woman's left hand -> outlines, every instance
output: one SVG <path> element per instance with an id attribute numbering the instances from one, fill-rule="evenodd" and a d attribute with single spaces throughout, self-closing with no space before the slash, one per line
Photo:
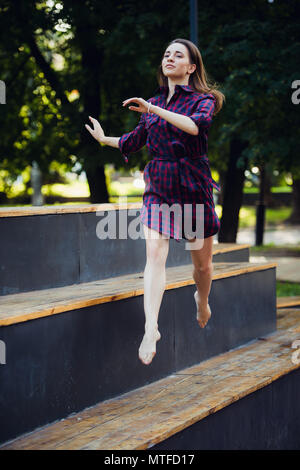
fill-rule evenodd
<path id="1" fill-rule="evenodd" d="M 148 107 L 149 103 L 145 100 L 143 98 L 135 97 L 123 101 L 123 106 L 125 106 L 129 103 L 134 103 L 138 104 L 138 108 L 137 106 L 129 106 L 129 109 L 135 111 L 142 113 L 144 113 L 148 112 Z"/>

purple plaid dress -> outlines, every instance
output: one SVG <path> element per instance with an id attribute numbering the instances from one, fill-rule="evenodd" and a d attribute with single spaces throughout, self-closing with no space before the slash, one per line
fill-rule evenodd
<path id="1" fill-rule="evenodd" d="M 154 96 L 146 101 L 170 111 L 188 116 L 196 123 L 199 129 L 199 134 L 195 136 L 181 130 L 155 114 L 147 113 L 142 113 L 137 127 L 132 131 L 121 136 L 119 140 L 119 149 L 127 163 L 129 154 L 138 151 L 146 144 L 151 159 L 144 169 L 144 176 L 145 188 L 141 213 L 141 219 L 142 223 L 162 234 L 167 238 L 174 238 L 177 242 L 181 239 L 200 238 L 207 238 L 217 233 L 220 228 L 220 222 L 215 210 L 213 195 L 213 186 L 220 192 L 220 187 L 212 178 L 207 155 L 208 149 L 208 134 L 216 101 L 212 94 L 202 94 L 193 90 L 191 86 L 175 85 L 175 91 L 169 102 L 166 102 L 168 95 L 168 86 L 158 86 Z"/>

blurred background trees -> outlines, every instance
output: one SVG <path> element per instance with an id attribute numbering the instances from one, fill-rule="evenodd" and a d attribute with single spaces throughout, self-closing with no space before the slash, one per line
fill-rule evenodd
<path id="1" fill-rule="evenodd" d="M 84 128 L 90 114 L 98 119 L 107 135 L 118 136 L 133 129 L 140 116 L 120 106 L 123 100 L 133 96 L 151 97 L 157 86 L 157 70 L 163 52 L 169 41 L 177 37 L 190 38 L 189 4 L 186 0 L 142 2 L 137 0 L 96 0 L 22 1 L 2 0 L 0 8 L 0 46 L 1 68 L 0 79 L 5 82 L 7 92 L 6 105 L 1 105 L 0 174 L 4 193 L 8 193 L 11 185 L 35 160 L 41 169 L 44 184 L 64 181 L 64 172 L 69 171 L 77 173 L 85 172 L 90 190 L 90 203 L 109 202 L 105 165 L 111 162 L 116 170 L 135 168 L 142 170 L 149 158 L 145 149 L 130 156 L 129 164 L 125 164 L 118 149 L 99 145 Z M 212 167 L 218 171 L 222 188 L 219 202 L 222 206 L 222 224 L 218 241 L 234 241 L 236 236 L 245 183 L 252 174 L 252 167 L 258 168 L 257 184 L 264 182 L 261 193 L 268 204 L 272 203 L 270 188 L 275 174 L 279 178 L 288 173 L 293 187 L 293 211 L 289 221 L 300 223 L 299 105 L 292 103 L 292 82 L 300 79 L 299 2 L 295 0 L 255 0 L 251 2 L 233 1 L 208 3 L 198 0 L 198 44 L 208 75 L 219 84 L 227 99 L 222 110 L 216 117 L 210 130 L 209 155 Z M 26 192 L 31 184 L 27 181 Z"/>

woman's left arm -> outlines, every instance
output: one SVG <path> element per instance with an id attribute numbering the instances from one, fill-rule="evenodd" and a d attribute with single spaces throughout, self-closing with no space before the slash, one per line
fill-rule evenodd
<path id="1" fill-rule="evenodd" d="M 165 109 L 155 105 L 151 105 L 150 112 L 151 112 L 159 116 L 166 121 L 187 133 L 193 135 L 198 135 L 199 131 L 198 127 L 191 118 L 185 115 L 169 111 Z"/>
<path id="2" fill-rule="evenodd" d="M 199 101 L 197 106 L 194 112 L 189 116 L 177 113 L 172 112 L 160 107 L 155 105 L 151 105 L 150 111 L 158 115 L 173 125 L 186 132 L 192 135 L 198 135 L 201 129 L 207 128 L 211 125 L 213 112 L 215 107 L 215 103 L 214 98 L 210 97 L 205 97 Z"/>
<path id="3" fill-rule="evenodd" d="M 192 135 L 198 135 L 201 129 L 209 127 L 212 121 L 212 117 L 215 106 L 215 99 L 212 94 L 201 98 L 198 102 L 196 108 L 193 113 L 189 116 L 173 112 L 152 104 L 149 107 L 149 103 L 142 98 L 131 98 L 124 101 L 123 106 L 133 102 L 138 104 L 138 107 L 133 106 L 129 106 L 129 109 L 144 113 L 148 112 L 156 114 L 171 124 Z"/>

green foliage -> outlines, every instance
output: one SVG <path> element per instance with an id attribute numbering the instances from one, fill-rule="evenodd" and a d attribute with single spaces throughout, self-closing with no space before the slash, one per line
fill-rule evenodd
<path id="1" fill-rule="evenodd" d="M 58 3 L 42 1 L 37 3 L 32 0 L 18 3 L 18 9 L 13 1 L 5 0 L 0 8 L 0 30 L 1 78 L 7 85 L 7 103 L 0 118 L 1 129 L 0 168 L 8 172 L 11 180 L 7 180 L 10 185 L 33 160 L 37 161 L 45 178 L 49 172 L 49 165 L 53 159 L 65 164 L 70 171 L 77 162 L 77 172 L 94 167 L 99 163 L 113 162 L 117 167 L 126 166 L 117 150 L 106 147 L 102 149 L 89 135 L 84 126 L 89 114 L 99 119 L 107 135 L 119 135 L 132 129 L 137 123 L 139 116 L 121 107 L 121 103 L 124 98 L 137 95 L 150 97 L 157 85 L 155 67 L 159 62 L 163 44 L 169 39 L 169 32 L 164 28 L 164 37 L 157 35 L 157 26 L 172 23 L 174 31 L 180 31 L 175 13 L 178 5 L 168 1 L 163 5 L 156 0 L 151 3 L 152 12 L 146 3 L 130 1 L 87 0 L 79 3 L 67 0 Z M 144 151 L 132 156 L 130 164 L 143 166 L 148 158 L 148 154 Z M 186 31 L 188 23 L 188 14 L 182 23 Z M 187 11 L 187 6 L 182 0 L 183 11 Z"/>
<path id="2" fill-rule="evenodd" d="M 277 297 L 294 296 L 299 296 L 300 294 L 300 284 L 298 283 L 294 283 L 277 281 L 276 284 L 276 293 Z"/>
<path id="3" fill-rule="evenodd" d="M 242 2 L 231 1 L 226 3 L 227 14 L 224 10 L 224 6 L 220 7 L 211 6 L 212 14 L 217 12 L 215 28 L 206 50 L 207 63 L 218 81 L 222 83 L 222 88 L 226 98 L 226 104 L 214 129 L 211 147 L 215 145 L 218 149 L 222 166 L 228 150 L 225 146 L 235 133 L 248 144 L 241 157 L 247 157 L 252 165 L 262 161 L 269 162 L 280 171 L 291 171 L 296 172 L 300 164 L 298 152 L 299 144 L 299 107 L 291 102 L 292 89 L 291 85 L 294 80 L 299 79 L 296 58 L 300 56 L 298 1 L 287 2 L 277 1 L 270 3 L 266 1 Z"/>
<path id="4" fill-rule="evenodd" d="M 29 0 L 16 3 L 11 0 L 2 0 L 0 8 L 0 34 L 1 80 L 5 80 L 7 91 L 7 104 L 1 107 L 0 172 L 6 189 L 36 159 L 47 182 L 51 175 L 51 163 L 54 159 L 67 170 L 77 172 L 90 169 L 100 163 L 112 163 L 118 168 L 131 166 L 142 169 L 149 158 L 146 149 L 130 156 L 130 163 L 125 165 L 117 148 L 101 147 L 93 140 L 84 127 L 89 115 L 98 118 L 107 135 L 118 136 L 133 129 L 140 118 L 137 114 L 121 107 L 121 101 L 132 96 L 151 97 L 157 85 L 156 73 L 165 47 L 175 37 L 189 37 L 189 3 L 183 0 L 142 2 L 135 0 L 84 0 L 80 2 L 65 0 L 55 3 Z M 252 165 L 266 160 L 281 172 L 289 171 L 295 174 L 299 171 L 299 107 L 291 102 L 291 82 L 299 77 L 295 60 L 300 55 L 298 32 L 297 0 L 269 2 L 265 0 L 214 2 L 198 0 L 199 46 L 208 75 L 219 84 L 226 97 L 224 107 L 216 117 L 210 132 L 210 159 L 219 171 L 226 169 L 229 144 L 235 133 L 248 143 L 241 158 L 250 158 Z"/>

